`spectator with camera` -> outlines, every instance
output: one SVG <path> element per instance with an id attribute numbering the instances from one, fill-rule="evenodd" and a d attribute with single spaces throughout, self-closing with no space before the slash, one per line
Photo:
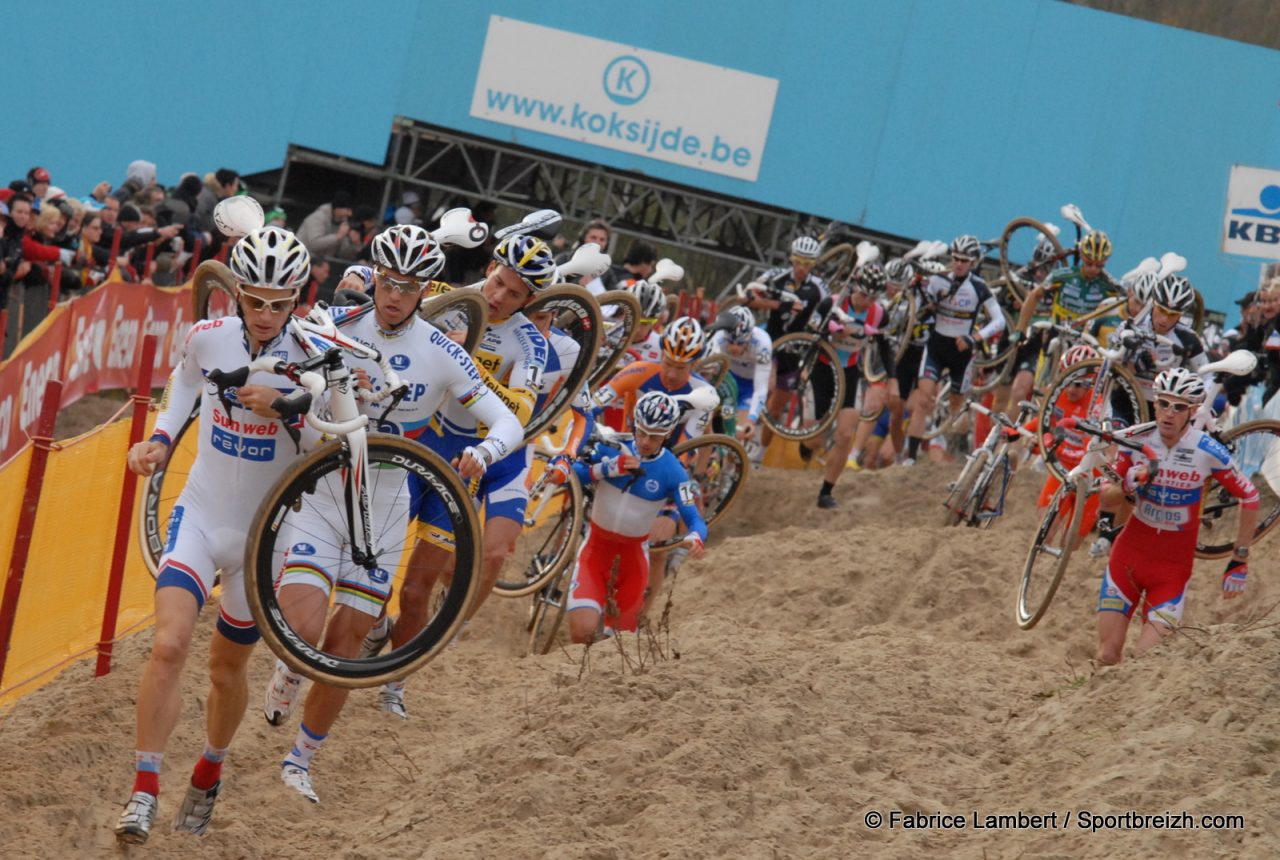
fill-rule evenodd
<path id="1" fill-rule="evenodd" d="M 312 257 L 332 256 L 342 256 L 339 252 L 342 245 L 347 241 L 352 229 L 351 221 L 353 214 L 351 194 L 344 190 L 338 190 L 334 194 L 330 203 L 322 204 L 305 218 L 296 234 L 297 238 L 306 246 Z"/>

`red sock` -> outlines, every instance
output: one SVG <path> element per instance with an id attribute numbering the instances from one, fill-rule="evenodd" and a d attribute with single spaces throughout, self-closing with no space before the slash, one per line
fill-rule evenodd
<path id="1" fill-rule="evenodd" d="M 213 761 L 203 756 L 197 762 L 192 775 L 191 784 L 198 789 L 207 790 L 213 787 L 220 779 L 222 760 Z"/>
<path id="2" fill-rule="evenodd" d="M 159 773 L 152 771 L 137 770 L 135 777 L 135 782 L 133 788 L 133 792 L 145 792 L 154 796 L 158 796 L 159 792 Z"/>

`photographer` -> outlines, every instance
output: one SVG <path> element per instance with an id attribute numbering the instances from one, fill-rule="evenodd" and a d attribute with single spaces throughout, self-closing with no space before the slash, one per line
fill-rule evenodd
<path id="1" fill-rule="evenodd" d="M 313 257 L 328 257 L 341 256 L 340 249 L 346 242 L 352 229 L 351 221 L 353 213 L 351 195 L 344 190 L 339 190 L 334 193 L 331 203 L 323 204 L 307 216 L 302 223 L 296 235 Z"/>

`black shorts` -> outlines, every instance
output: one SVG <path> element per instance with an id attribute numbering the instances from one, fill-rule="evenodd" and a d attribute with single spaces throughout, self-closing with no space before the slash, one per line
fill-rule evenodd
<path id="1" fill-rule="evenodd" d="M 915 388 L 919 375 L 924 350 L 924 346 L 919 344 L 913 344 L 906 347 L 901 359 L 897 364 L 895 375 L 898 382 L 900 397 L 905 400 Z"/>
<path id="2" fill-rule="evenodd" d="M 835 385 L 831 366 L 824 364 L 816 368 L 811 380 L 814 396 L 816 414 L 824 415 L 831 406 Z M 838 409 L 854 409 L 862 374 L 857 366 L 841 368 L 845 385 L 843 397 Z"/>
<path id="3" fill-rule="evenodd" d="M 954 337 L 940 335 L 933 333 L 929 338 L 920 370 L 920 378 L 940 381 L 945 376 L 950 376 L 953 393 L 961 393 L 967 390 L 969 386 L 968 374 L 974 353 L 972 349 L 962 351 L 957 347 Z"/>
<path id="4" fill-rule="evenodd" d="M 1039 358 L 1047 345 L 1047 332 L 1041 331 L 1030 336 L 1018 346 L 1015 361 L 1015 374 L 1024 371 L 1035 373 L 1039 362 Z"/>

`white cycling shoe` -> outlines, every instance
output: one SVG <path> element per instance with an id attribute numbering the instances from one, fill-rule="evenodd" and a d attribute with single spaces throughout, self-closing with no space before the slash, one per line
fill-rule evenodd
<path id="1" fill-rule="evenodd" d="M 1109 538 L 1104 536 L 1099 536 L 1092 544 L 1089 549 L 1088 554 L 1090 558 L 1108 558 L 1111 551 L 1113 541 Z"/>
<path id="2" fill-rule="evenodd" d="M 282 765 L 281 778 L 285 785 L 293 789 L 312 803 L 319 803 L 319 798 L 314 789 L 309 771 L 297 765 L 286 762 Z"/>
<path id="3" fill-rule="evenodd" d="M 274 726 L 280 726 L 294 713 L 301 698 L 301 676 L 289 670 L 284 661 L 277 660 L 274 672 L 265 690 L 264 714 L 268 723 Z"/>
<path id="4" fill-rule="evenodd" d="M 393 715 L 406 721 L 409 717 L 405 703 L 403 682 L 390 682 L 382 687 L 379 693 L 378 707 L 384 713 Z"/>

